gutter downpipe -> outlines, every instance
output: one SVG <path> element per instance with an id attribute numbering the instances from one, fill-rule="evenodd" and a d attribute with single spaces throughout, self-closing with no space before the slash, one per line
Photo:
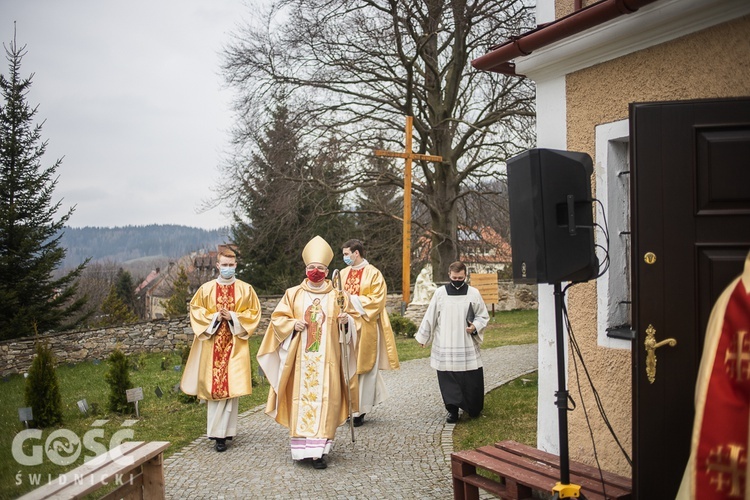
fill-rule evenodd
<path id="1" fill-rule="evenodd" d="M 514 37 L 500 45 L 493 48 L 490 52 L 471 61 L 472 65 L 475 69 L 517 76 L 515 72 L 515 63 L 509 62 L 517 57 L 527 56 L 536 50 L 626 14 L 630 14 L 642 7 L 659 0 L 602 0 L 554 21 L 539 26 L 535 29 Z"/>

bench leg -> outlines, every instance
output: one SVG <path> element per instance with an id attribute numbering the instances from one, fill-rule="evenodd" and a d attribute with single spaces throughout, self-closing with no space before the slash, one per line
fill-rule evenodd
<path id="1" fill-rule="evenodd" d="M 161 454 L 142 464 L 143 484 L 143 498 L 146 500 L 160 500 L 165 498 L 165 484 L 163 470 L 163 458 Z"/>
<path id="2" fill-rule="evenodd" d="M 464 482 L 461 478 L 476 474 L 476 467 L 465 463 L 454 460 L 452 460 L 452 469 L 454 496 L 454 500 L 479 500 L 479 492 L 478 487 Z"/>
<path id="3" fill-rule="evenodd" d="M 516 500 L 523 499 L 532 498 L 533 493 L 531 488 L 527 486 L 517 483 L 514 479 L 505 477 L 505 486 L 507 495 L 507 498 Z"/>

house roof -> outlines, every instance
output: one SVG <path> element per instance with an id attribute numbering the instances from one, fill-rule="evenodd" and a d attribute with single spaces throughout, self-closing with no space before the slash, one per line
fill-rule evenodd
<path id="1" fill-rule="evenodd" d="M 218 251 L 210 251 L 208 252 L 195 254 L 193 261 L 193 265 L 196 269 L 203 270 L 208 269 L 212 269 L 216 266 Z"/>
<path id="2" fill-rule="evenodd" d="M 489 226 L 484 226 L 477 228 L 470 228 L 460 225 L 457 235 L 461 250 L 460 260 L 469 263 L 482 263 L 489 264 L 510 263 L 512 259 L 511 254 L 511 246 L 502 236 Z M 416 249 L 418 260 L 428 260 L 432 244 L 431 238 L 427 235 L 423 235 L 417 240 Z"/>
<path id="3" fill-rule="evenodd" d="M 146 291 L 152 287 L 156 284 L 156 279 L 160 273 L 160 269 L 156 268 L 150 272 L 144 280 L 136 288 L 134 294 L 138 295 Z"/>

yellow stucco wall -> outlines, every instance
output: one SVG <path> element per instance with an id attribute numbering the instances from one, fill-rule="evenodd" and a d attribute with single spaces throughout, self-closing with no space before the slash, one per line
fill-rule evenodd
<path id="1" fill-rule="evenodd" d="M 566 80 L 567 102 L 567 149 L 588 152 L 595 160 L 595 126 L 628 118 L 629 102 L 665 101 L 750 95 L 750 17 L 745 17 L 682 38 L 570 74 Z M 632 455 L 631 426 L 631 352 L 597 347 L 596 290 L 594 282 L 572 288 L 569 292 L 570 315 L 573 327 L 588 367 L 613 427 L 628 453 Z M 630 468 L 602 422 L 587 384 L 582 378 L 581 385 L 596 438 L 598 456 L 604 469 L 630 476 Z M 569 415 L 570 458 L 594 465 L 591 441 L 578 394 L 572 358 L 569 368 L 569 391 L 578 403 L 578 409 Z"/>
<path id="2" fill-rule="evenodd" d="M 555 18 L 558 19 L 574 12 L 575 10 L 575 4 L 574 0 L 557 0 L 555 3 Z M 583 0 L 582 7 L 585 7 L 592 4 L 597 2 L 599 0 Z"/>

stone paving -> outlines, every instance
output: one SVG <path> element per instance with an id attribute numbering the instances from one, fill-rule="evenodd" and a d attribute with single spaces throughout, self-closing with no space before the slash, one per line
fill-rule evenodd
<path id="1" fill-rule="evenodd" d="M 450 467 L 453 424 L 447 424 L 435 372 L 429 365 L 429 358 L 403 362 L 399 370 L 382 372 L 391 397 L 367 414 L 364 425 L 355 429 L 356 442 L 352 444 L 348 424 L 338 428 L 334 448 L 327 458 L 328 469 L 315 471 L 310 463 L 295 463 L 290 456 L 288 431 L 265 414 L 261 406 L 239 415 L 238 433 L 225 453 L 217 453 L 205 435 L 165 460 L 166 491 L 169 498 L 282 498 L 401 499 L 451 499 L 453 495 Z M 482 350 L 486 391 L 537 369 L 537 345 L 520 345 Z"/>

